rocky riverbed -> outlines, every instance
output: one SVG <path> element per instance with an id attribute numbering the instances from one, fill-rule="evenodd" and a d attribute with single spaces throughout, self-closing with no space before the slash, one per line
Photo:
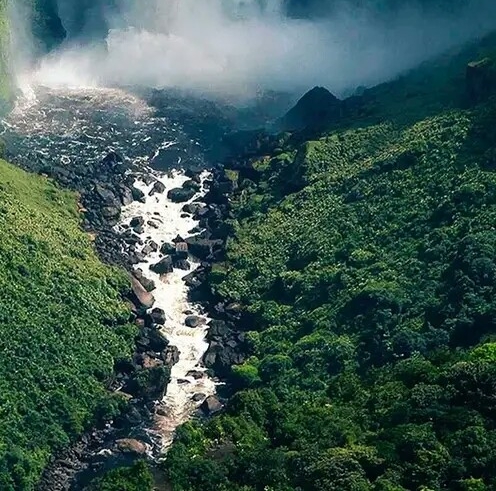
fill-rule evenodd
<path id="1" fill-rule="evenodd" d="M 212 264 L 223 259 L 226 240 L 230 231 L 225 221 L 229 214 L 228 194 L 233 190 L 233 184 L 202 149 L 201 138 L 195 140 L 192 121 L 188 121 L 187 131 L 174 119 L 174 112 L 158 111 L 139 98 L 116 90 L 52 91 L 40 89 L 22 101 L 3 123 L 3 136 L 9 158 L 24 168 L 50 176 L 62 185 L 79 192 L 83 227 L 94 237 L 96 248 L 103 260 L 126 267 L 130 275 L 130 289 L 126 296 L 130 309 L 130 318 L 139 328 L 133 360 L 118 362 L 110 388 L 129 400 L 126 409 L 115 421 L 104 422 L 56 457 L 46 471 L 39 489 L 49 491 L 82 489 L 91 477 L 110 467 L 125 464 L 139 456 L 158 458 L 172 441 L 175 428 L 191 417 L 210 415 L 222 409 L 222 402 L 215 396 L 216 382 L 210 374 L 222 374 L 231 364 L 243 361 L 243 336 L 232 329 L 239 315 L 237 305 L 225 305 L 212 297 L 207 279 Z M 227 131 L 226 119 L 219 117 L 209 123 L 213 132 Z"/>

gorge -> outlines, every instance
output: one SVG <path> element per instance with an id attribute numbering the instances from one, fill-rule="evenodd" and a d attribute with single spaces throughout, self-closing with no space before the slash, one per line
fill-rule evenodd
<path id="1" fill-rule="evenodd" d="M 495 368 L 495 142 L 496 46 L 495 3 L 482 0 L 465 2 L 377 1 L 372 6 L 352 1 L 149 1 L 0 0 L 0 97 L 4 104 L 0 139 L 5 160 L 0 162 L 0 484 L 1 490 L 174 491 L 442 491 L 489 491 L 496 485 Z"/>

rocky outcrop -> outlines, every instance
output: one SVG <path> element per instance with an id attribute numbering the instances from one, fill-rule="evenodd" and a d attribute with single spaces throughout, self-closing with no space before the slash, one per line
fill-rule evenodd
<path id="1" fill-rule="evenodd" d="M 466 92 L 469 103 L 475 104 L 486 99 L 491 95 L 496 93 L 496 63 L 490 58 L 485 58 L 481 60 L 471 62 L 467 65 L 466 72 Z"/>
<path id="2" fill-rule="evenodd" d="M 343 103 L 330 92 L 326 89 L 322 87 L 314 87 L 302 97 L 292 109 L 287 112 L 285 116 L 280 119 L 278 123 L 279 129 L 285 131 L 289 131 L 302 130 L 309 127 L 318 127 L 326 125 L 339 120 L 343 115 Z"/>

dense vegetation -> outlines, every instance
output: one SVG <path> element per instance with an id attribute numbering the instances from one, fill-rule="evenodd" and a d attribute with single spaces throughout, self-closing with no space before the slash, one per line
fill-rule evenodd
<path id="1" fill-rule="evenodd" d="M 105 266 L 98 261 L 88 236 L 80 230 L 75 195 L 58 189 L 46 179 L 26 173 L 0 160 L 0 487 L 1 491 L 32 490 L 51 452 L 70 441 L 91 423 L 114 413 L 122 402 L 110 396 L 104 388 L 107 378 L 111 375 L 115 358 L 130 355 L 135 329 L 127 324 L 128 310 L 120 300 L 120 293 L 127 285 L 125 276 L 121 272 Z"/>
<path id="2" fill-rule="evenodd" d="M 259 175 L 256 183 L 240 178 L 235 206 L 235 237 L 229 242 L 227 263 L 214 268 L 212 282 L 222 296 L 245 305 L 251 356 L 245 364 L 233 368 L 231 381 L 237 388 L 224 413 L 204 424 L 190 423 L 181 428 L 165 465 L 174 490 L 373 491 L 433 490 L 478 491 L 496 489 L 496 99 L 465 108 L 465 66 L 472 58 L 490 55 L 496 43 L 494 38 L 459 55 L 451 55 L 393 82 L 366 92 L 358 116 L 302 144 L 287 142 L 277 151 L 253 164 Z"/>
<path id="3" fill-rule="evenodd" d="M 94 480 L 85 491 L 152 491 L 153 487 L 153 477 L 147 464 L 142 460 L 137 460 L 132 466 L 113 469 L 109 471 L 104 475 Z"/>

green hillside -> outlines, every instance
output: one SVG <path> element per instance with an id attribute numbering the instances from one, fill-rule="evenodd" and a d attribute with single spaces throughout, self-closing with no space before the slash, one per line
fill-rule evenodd
<path id="1" fill-rule="evenodd" d="M 239 388 L 224 413 L 203 425 L 196 423 L 183 426 L 165 464 L 174 490 L 229 491 L 386 491 L 423 490 L 484 491 L 496 488 L 496 99 L 486 98 L 477 105 L 467 106 L 464 77 L 467 63 L 490 55 L 496 46 L 494 37 L 477 46 L 430 63 L 392 83 L 367 91 L 355 116 L 305 143 L 290 143 L 252 165 L 258 172 L 257 183 L 241 178 L 234 204 L 235 237 L 228 243 L 228 261 L 214 269 L 213 285 L 223 297 L 244 304 L 248 321 L 251 359 L 232 370 L 232 381 Z"/>
<path id="2" fill-rule="evenodd" d="M 51 452 L 79 434 L 95 418 L 111 414 L 118 405 L 104 389 L 104 383 L 111 374 L 115 357 L 128 356 L 131 352 L 134 330 L 127 324 L 128 314 L 119 294 L 127 285 L 124 274 L 99 263 L 88 236 L 79 229 L 79 219 L 74 195 L 60 190 L 44 178 L 28 174 L 0 160 L 0 420 L 0 490 L 32 490 Z"/>

